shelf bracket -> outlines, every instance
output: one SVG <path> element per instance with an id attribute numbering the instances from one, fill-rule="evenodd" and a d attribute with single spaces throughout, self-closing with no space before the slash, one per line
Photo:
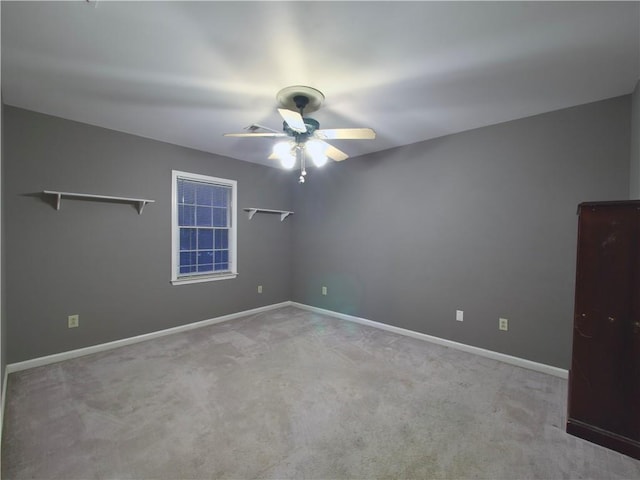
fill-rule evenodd
<path id="1" fill-rule="evenodd" d="M 280 213 L 280 219 L 281 223 L 285 219 L 290 215 L 293 213 L 288 211 L 284 212 L 284 211 Z"/>
<path id="2" fill-rule="evenodd" d="M 138 211 L 139 215 L 141 215 L 144 208 L 149 202 L 145 200 L 142 200 L 138 202 Z"/>
<path id="3" fill-rule="evenodd" d="M 248 213 L 248 217 L 250 221 L 256 213 L 257 213 L 258 209 L 254 208 L 248 208 L 250 209 L 245 209 Z"/>

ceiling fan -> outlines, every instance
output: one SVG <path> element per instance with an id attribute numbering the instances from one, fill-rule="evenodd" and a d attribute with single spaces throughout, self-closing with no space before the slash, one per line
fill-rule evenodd
<path id="1" fill-rule="evenodd" d="M 335 161 L 342 161 L 348 158 L 347 154 L 328 143 L 324 140 L 375 139 L 375 131 L 369 128 L 320 129 L 320 125 L 318 121 L 310 117 L 305 117 L 303 113 L 310 113 L 319 109 L 324 99 L 323 93 L 312 87 L 296 85 L 284 88 L 277 93 L 276 98 L 279 104 L 278 112 L 284 120 L 282 132 L 255 123 L 245 128 L 249 132 L 239 133 L 225 133 L 226 137 L 261 138 L 289 138 L 275 144 L 269 159 L 278 159 L 284 168 L 293 168 L 298 160 L 300 161 L 301 174 L 299 179 L 300 183 L 304 183 L 306 174 L 305 164 L 307 155 L 317 167 L 323 166 L 329 157 Z"/>

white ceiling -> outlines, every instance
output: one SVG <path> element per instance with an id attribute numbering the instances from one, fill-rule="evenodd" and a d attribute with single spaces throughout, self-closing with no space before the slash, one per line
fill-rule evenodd
<path id="1" fill-rule="evenodd" d="M 114 2 L 102 0 L 96 2 L 2 2 L 2 96 L 6 104 L 266 165 L 272 140 L 224 138 L 224 132 L 239 132 L 252 123 L 281 128 L 274 94 L 283 87 L 298 84 L 313 86 L 325 93 L 325 105 L 312 115 L 324 128 L 371 127 L 379 134 L 375 140 L 333 141 L 334 145 L 355 156 L 491 124 L 629 93 L 640 76 L 640 4 L 636 2 L 526 2 L 401 2 Z"/>

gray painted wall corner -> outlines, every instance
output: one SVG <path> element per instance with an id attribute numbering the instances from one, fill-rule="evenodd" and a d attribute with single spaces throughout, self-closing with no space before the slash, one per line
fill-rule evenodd
<path id="1" fill-rule="evenodd" d="M 582 201 L 623 199 L 628 197 L 630 95 L 603 101 L 500 124 L 353 159 L 310 174 L 309 182 L 295 188 L 295 209 L 300 212 L 294 225 L 293 300 L 562 368 L 569 368 L 576 247 L 576 205 Z M 509 332 L 498 331 L 499 316 L 510 320 Z M 465 310 L 465 322 L 455 322 L 455 309 Z M 321 285 L 328 286 L 328 296 L 321 295 Z"/>
<path id="2" fill-rule="evenodd" d="M 9 257 L 5 268 L 12 281 L 7 287 L 7 310 L 12 340 L 8 360 L 14 362 L 115 340 L 291 299 L 308 304 L 563 368 L 568 366 L 574 282 L 576 206 L 581 201 L 626 198 L 629 194 L 631 95 L 474 130 L 358 158 L 310 172 L 307 184 L 298 185 L 290 173 L 5 106 L 5 168 L 11 181 L 3 195 Z M 239 183 L 239 206 L 293 210 L 296 214 L 281 223 L 274 216 L 256 215 L 251 221 L 239 210 L 239 278 L 228 281 L 170 287 L 169 280 L 170 221 L 168 196 L 171 169 L 236 179 Z M 147 197 L 158 200 L 140 216 L 128 207 L 69 200 L 59 213 L 36 192 L 52 189 Z M 81 329 L 64 329 L 67 314 L 81 313 Z M 497 332 L 497 317 L 510 318 L 510 332 Z M 465 322 L 453 321 L 456 308 L 465 310 Z M 328 296 L 321 296 L 320 286 L 328 286 Z M 255 291 L 259 283 L 265 288 L 261 297 Z"/>
<path id="3" fill-rule="evenodd" d="M 290 246 L 292 222 L 267 215 L 257 215 L 250 221 L 242 208 L 257 207 L 292 210 L 291 172 L 253 164 L 11 107 L 5 106 L 5 173 L 10 180 L 4 192 L 7 260 L 5 267 L 10 282 L 6 286 L 7 315 L 10 340 L 6 359 L 12 363 L 143 334 L 289 300 L 291 287 Z M 238 275 L 236 279 L 175 286 L 170 285 L 171 220 L 171 170 L 178 170 L 238 180 Z M 140 216 L 133 205 L 65 199 L 59 212 L 40 192 L 53 190 L 155 199 Z M 80 328 L 67 329 L 67 315 L 80 314 Z M 257 284 L 263 285 L 263 294 L 257 294 Z"/>

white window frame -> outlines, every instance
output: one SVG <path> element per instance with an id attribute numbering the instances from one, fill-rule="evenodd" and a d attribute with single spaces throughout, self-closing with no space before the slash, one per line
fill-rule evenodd
<path id="1" fill-rule="evenodd" d="M 176 285 L 198 283 L 236 278 L 238 274 L 237 263 L 237 181 L 181 171 L 172 170 L 172 174 L 171 237 L 171 284 Z M 231 187 L 231 201 L 230 224 L 228 237 L 230 270 L 219 273 L 195 273 L 179 274 L 180 242 L 180 232 L 178 215 L 177 182 L 179 178 L 187 180 L 216 184 Z"/>

